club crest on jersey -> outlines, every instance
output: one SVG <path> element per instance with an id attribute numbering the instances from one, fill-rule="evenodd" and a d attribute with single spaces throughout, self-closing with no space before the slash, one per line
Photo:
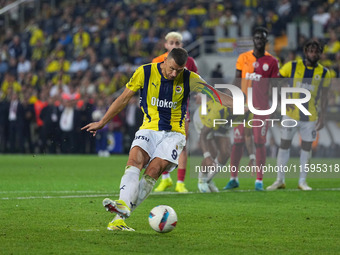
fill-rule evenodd
<path id="1" fill-rule="evenodd" d="M 269 67 L 269 66 L 266 62 L 265 65 L 264 63 L 262 67 L 264 71 L 268 71 Z"/>
<path id="2" fill-rule="evenodd" d="M 176 93 L 181 93 L 182 91 L 182 87 L 179 85 L 177 85 L 175 89 Z"/>
<path id="3" fill-rule="evenodd" d="M 259 67 L 259 63 L 256 61 L 254 62 L 253 63 L 253 67 L 255 68 Z"/>

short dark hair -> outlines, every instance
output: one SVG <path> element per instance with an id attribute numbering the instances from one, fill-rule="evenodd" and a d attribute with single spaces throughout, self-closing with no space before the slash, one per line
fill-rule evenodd
<path id="1" fill-rule="evenodd" d="M 304 45 L 303 49 L 304 49 L 305 52 L 307 49 L 307 48 L 312 47 L 312 48 L 314 47 L 318 49 L 321 54 L 323 51 L 323 45 L 317 40 L 313 39 L 309 39 Z"/>
<path id="2" fill-rule="evenodd" d="M 182 48 L 173 48 L 170 53 L 169 53 L 167 58 L 170 59 L 174 59 L 175 63 L 180 66 L 184 66 L 186 63 L 188 58 L 188 54 L 186 50 Z"/>
<path id="3" fill-rule="evenodd" d="M 255 36 L 255 34 L 260 33 L 265 33 L 265 37 L 267 37 L 269 33 L 268 29 L 264 27 L 256 27 L 253 31 L 253 36 Z"/>

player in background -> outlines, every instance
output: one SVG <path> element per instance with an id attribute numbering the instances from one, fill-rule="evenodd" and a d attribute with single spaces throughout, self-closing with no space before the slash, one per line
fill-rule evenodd
<path id="1" fill-rule="evenodd" d="M 163 62 L 168 55 L 170 51 L 174 48 L 183 47 L 182 39 L 183 39 L 181 34 L 177 32 L 169 32 L 165 37 L 166 42 L 165 42 L 164 46 L 167 50 L 167 52 L 153 59 L 151 63 L 158 63 Z M 187 161 L 187 154 L 186 147 L 185 147 L 180 155 L 179 160 L 177 176 L 177 181 L 175 191 L 182 193 L 189 192 L 186 188 L 184 183 L 186 171 Z M 157 188 L 156 186 L 155 192 L 163 192 L 166 188 L 171 187 L 173 183 L 169 172 L 165 171 L 162 175 L 162 179 Z M 193 58 L 189 56 L 186 64 L 186 68 L 190 71 L 197 73 L 197 67 L 195 62 Z M 187 134 L 188 130 L 190 119 L 189 113 L 188 113 L 185 120 L 185 128 Z"/>
<path id="2" fill-rule="evenodd" d="M 268 29 L 261 27 L 256 27 L 253 33 L 253 40 L 254 46 L 253 50 L 241 54 L 238 58 L 236 65 L 235 83 L 247 96 L 247 91 L 250 86 L 253 90 L 253 106 L 259 110 L 265 110 L 269 109 L 269 96 L 271 87 L 269 78 L 278 78 L 279 71 L 277 59 L 264 50 L 268 39 Z M 260 122 L 253 121 L 253 126 L 260 126 L 260 127 L 252 127 L 256 151 L 256 155 L 251 155 L 251 159 L 256 160 L 256 166 L 258 166 L 257 174 L 255 184 L 255 190 L 263 191 L 263 171 L 262 167 L 266 162 L 266 149 L 265 147 L 268 124 L 267 120 L 269 116 L 254 115 L 254 119 L 260 119 L 265 123 L 262 127 Z M 242 124 L 234 128 L 234 143 L 232 149 L 230 167 L 236 167 L 236 171 L 231 173 L 231 177 L 224 189 L 231 189 L 239 187 L 238 174 L 239 164 L 243 154 L 244 138 L 244 128 Z"/>
<path id="3" fill-rule="evenodd" d="M 227 108 L 212 100 L 207 102 L 207 114 L 203 115 L 201 112 L 201 106 L 196 110 L 193 117 L 194 126 L 197 132 L 200 136 L 200 144 L 204 158 L 201 165 L 203 167 L 199 173 L 198 186 L 199 191 L 203 193 L 210 192 L 219 192 L 213 181 L 214 176 L 219 172 L 217 171 L 212 171 L 208 172 L 206 170 L 212 165 L 214 170 L 219 166 L 221 170 L 225 166 L 230 156 L 231 147 L 230 132 L 232 128 L 230 125 L 231 121 L 235 122 L 239 122 L 245 119 L 246 123 L 253 118 L 253 114 L 249 111 L 244 115 L 232 115 L 231 109 Z M 254 156 L 254 146 L 251 127 L 247 126 L 245 129 L 245 141 L 247 149 L 250 154 Z M 196 103 L 200 104 L 200 97 L 199 93 L 196 97 Z M 254 159 L 250 159 L 249 164 L 251 166 L 255 165 Z M 220 124 L 214 124 L 214 120 L 217 120 L 218 119 Z M 225 124 L 222 120 L 226 120 L 229 122 Z"/>
<path id="4" fill-rule="evenodd" d="M 184 120 L 187 108 L 187 104 L 190 91 L 202 92 L 207 90 L 226 107 L 232 107 L 233 99 L 228 95 L 216 91 L 203 80 L 198 74 L 189 71 L 185 67 L 188 55 L 184 48 L 174 48 L 162 63 L 153 63 L 140 66 L 134 73 L 123 92 L 111 105 L 100 121 L 90 123 L 81 129 L 96 134 L 97 130 L 102 128 L 116 115 L 125 108 L 131 98 L 140 90 L 140 96 L 141 108 L 144 114 L 143 124 L 137 132 L 132 143 L 124 175 L 121 180 L 119 200 L 104 199 L 103 204 L 106 210 L 117 214 L 108 226 L 108 230 L 135 231 L 126 225 L 125 220 L 137 206 L 147 198 L 160 175 L 165 171 L 172 171 L 178 165 L 178 157 L 186 143 Z M 140 180 L 140 172 L 145 167 L 145 171 Z"/>
<path id="5" fill-rule="evenodd" d="M 277 166 L 286 166 L 290 157 L 291 140 L 298 129 L 301 137 L 300 170 L 300 175 L 298 188 L 302 190 L 313 190 L 308 185 L 306 181 L 307 172 L 306 169 L 306 164 L 308 164 L 311 156 L 312 144 L 315 140 L 317 136 L 317 131 L 323 128 L 325 122 L 325 118 L 327 105 L 327 97 L 331 79 L 330 71 L 318 62 L 323 51 L 322 45 L 317 40 L 308 40 L 304 47 L 305 60 L 292 61 L 285 64 L 280 70 L 280 76 L 286 78 L 291 78 L 293 87 L 301 87 L 308 89 L 311 94 L 311 98 L 308 103 L 303 104 L 312 115 L 305 115 L 294 105 L 290 105 L 287 110 L 287 115 L 282 117 L 285 119 L 294 119 L 298 123 L 296 127 L 281 127 L 281 142 L 277 157 Z M 285 189 L 285 173 L 281 170 L 277 175 L 277 180 L 271 186 L 267 187 L 267 190 Z M 293 93 L 291 98 L 300 98 L 300 93 Z"/>

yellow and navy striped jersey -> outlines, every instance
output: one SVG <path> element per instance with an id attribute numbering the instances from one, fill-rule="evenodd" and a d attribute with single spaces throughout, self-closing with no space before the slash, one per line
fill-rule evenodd
<path id="1" fill-rule="evenodd" d="M 313 115 L 304 115 L 295 105 L 294 109 L 289 109 L 286 114 L 293 119 L 303 121 L 316 121 L 318 117 L 318 109 L 321 93 L 322 88 L 328 88 L 330 85 L 331 76 L 329 70 L 320 64 L 318 63 L 316 67 L 307 67 L 304 60 L 299 60 L 286 63 L 279 71 L 281 76 L 287 78 L 291 78 L 290 86 L 298 88 L 304 88 L 310 91 L 311 95 L 311 99 L 307 102 L 302 105 Z M 298 93 L 292 93 L 290 98 L 297 99 L 305 95 Z"/>
<path id="2" fill-rule="evenodd" d="M 173 80 L 169 80 L 163 76 L 160 65 L 162 63 L 151 63 L 139 67 L 126 85 L 127 88 L 135 92 L 140 91 L 140 105 L 144 115 L 143 125 L 139 129 L 149 129 L 159 131 L 170 131 L 179 132 L 185 135 L 185 117 L 190 90 L 201 92 L 205 86 L 199 82 L 206 83 L 198 74 L 185 69 Z"/>
<path id="3" fill-rule="evenodd" d="M 225 107 L 219 103 L 211 100 L 210 99 L 207 103 L 207 114 L 205 115 L 201 114 L 201 106 L 199 110 L 199 111 L 202 124 L 207 127 L 212 129 L 217 130 L 221 128 L 227 129 L 231 127 L 230 124 L 232 123 L 230 122 L 237 123 L 239 124 L 235 124 L 232 125 L 233 127 L 239 125 L 240 122 L 244 122 L 242 121 L 245 120 L 245 126 L 246 128 L 250 128 L 249 124 L 248 123 L 249 120 L 253 119 L 253 114 L 249 111 L 247 112 L 243 115 L 233 115 L 232 113 L 232 109 L 230 108 Z M 214 120 L 217 120 L 215 119 L 219 119 L 228 120 L 227 124 L 223 125 L 215 125 L 214 127 Z"/>

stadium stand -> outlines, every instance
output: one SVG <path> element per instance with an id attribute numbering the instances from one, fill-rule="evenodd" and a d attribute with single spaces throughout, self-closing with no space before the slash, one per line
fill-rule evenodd
<path id="1" fill-rule="evenodd" d="M 233 66 L 239 53 L 249 49 L 249 37 L 253 28 L 260 25 L 268 28 L 273 36 L 270 41 L 268 50 L 279 58 L 281 63 L 301 57 L 303 41 L 310 37 L 316 37 L 325 43 L 325 52 L 321 63 L 331 69 L 334 78 L 339 78 L 340 72 L 339 34 L 340 30 L 340 0 L 323 1 L 319 0 L 301 1 L 282 0 L 278 1 L 259 0 L 251 1 L 226 0 L 222 1 L 201 1 L 197 5 L 195 1 L 163 0 L 125 1 L 121 0 L 33 1 L 28 1 L 23 12 L 20 6 L 5 12 L 1 12 L 16 1 L 1 0 L 0 21 L 3 30 L 0 36 L 0 153 L 63 153 L 60 137 L 64 137 L 66 132 L 72 132 L 73 141 L 68 142 L 76 145 L 64 152 L 71 153 L 96 153 L 95 139 L 81 132 L 79 127 L 92 120 L 92 112 L 96 109 L 98 98 L 102 99 L 109 105 L 124 85 L 136 67 L 144 63 L 151 62 L 152 58 L 163 53 L 164 35 L 171 30 L 178 30 L 183 34 L 185 46 L 193 57 L 197 59 L 200 73 L 207 78 L 217 63 L 221 63 L 225 78 L 233 77 L 234 73 L 229 74 L 227 70 L 234 72 Z M 320 132 L 320 146 L 333 146 L 333 154 L 340 155 L 340 130 L 339 126 L 340 86 L 337 80 L 332 86 L 329 103 L 331 117 L 327 124 L 328 128 Z M 69 131 L 61 130 L 59 125 L 55 125 L 57 131 L 46 139 L 40 113 L 52 100 L 54 107 L 50 115 L 51 121 L 57 124 L 61 121 L 66 103 L 75 116 Z M 127 152 L 129 140 L 124 111 L 111 122 L 107 129 L 125 138 L 118 144 L 122 149 L 110 147 L 112 151 Z M 10 136 L 13 124 L 20 131 Z M 21 112 L 17 111 L 9 118 L 10 112 L 20 108 Z M 17 94 L 17 100 L 11 94 Z"/>

